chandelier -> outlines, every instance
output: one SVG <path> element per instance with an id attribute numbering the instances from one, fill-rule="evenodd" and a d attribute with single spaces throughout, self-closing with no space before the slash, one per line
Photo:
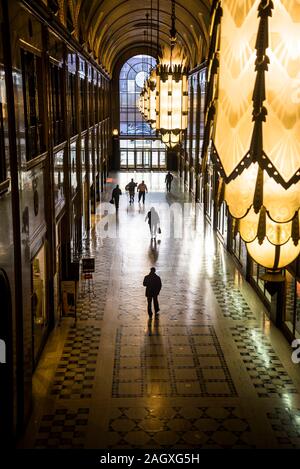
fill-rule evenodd
<path id="1" fill-rule="evenodd" d="M 187 127 L 188 121 L 187 115 L 188 105 L 188 75 L 187 68 L 175 60 L 172 60 L 172 48 L 171 51 L 171 58 L 170 63 L 166 63 L 162 59 L 157 67 L 156 94 L 156 127 L 161 135 L 163 141 L 169 148 L 173 148 L 181 143 L 183 132 Z"/>
<path id="2" fill-rule="evenodd" d="M 176 148 L 181 142 L 183 134 L 187 127 L 188 121 L 188 70 L 185 64 L 186 60 L 183 56 L 183 51 L 176 42 L 177 38 L 177 33 L 175 25 L 176 18 L 175 9 L 175 0 L 172 0 L 172 26 L 170 32 L 170 47 L 164 47 L 161 57 L 159 57 L 157 67 L 151 71 L 150 78 L 146 81 L 140 96 L 139 105 L 139 109 L 145 119 L 161 136 L 163 142 L 170 148 Z"/>
<path id="3" fill-rule="evenodd" d="M 299 232 L 300 182 L 300 23 L 299 1 L 295 0 L 256 0 L 249 2 L 233 0 L 218 0 L 213 3 L 210 48 L 208 64 L 208 86 L 205 131 L 203 147 L 203 165 L 206 165 L 211 138 L 213 143 L 211 155 L 222 177 L 219 188 L 219 203 L 225 200 L 237 227 L 251 257 L 259 264 L 273 271 L 283 268 L 295 260 L 300 252 Z"/>
<path id="4" fill-rule="evenodd" d="M 148 116 L 147 114 L 149 124 L 151 125 L 152 129 L 156 130 L 156 92 L 157 74 L 156 69 L 153 69 L 150 74 L 150 76 L 147 82 L 148 104 Z"/>
<path id="5" fill-rule="evenodd" d="M 176 44 L 177 38 L 177 33 L 175 23 L 176 19 L 175 8 L 175 0 L 172 0 L 172 26 L 170 32 L 170 48 L 164 47 L 162 56 L 159 60 L 156 72 L 157 77 L 156 82 L 156 128 L 161 135 L 163 143 L 165 143 L 167 147 L 172 148 L 178 146 L 181 142 L 183 134 L 187 127 L 188 121 L 188 70 L 185 64 L 185 60 L 182 49 Z"/>

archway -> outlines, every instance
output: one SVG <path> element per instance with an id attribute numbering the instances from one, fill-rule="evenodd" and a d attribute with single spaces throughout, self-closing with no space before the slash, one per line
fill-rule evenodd
<path id="1" fill-rule="evenodd" d="M 12 366 L 13 361 L 12 354 L 12 319 L 11 296 L 10 288 L 8 278 L 4 271 L 0 268 L 0 300 L 1 304 L 0 319 L 0 384 L 0 438 L 2 443 L 6 443 L 11 442 L 13 431 L 13 417 Z"/>

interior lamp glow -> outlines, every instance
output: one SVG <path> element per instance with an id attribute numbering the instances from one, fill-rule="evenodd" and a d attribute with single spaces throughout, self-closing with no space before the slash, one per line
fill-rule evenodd
<path id="1" fill-rule="evenodd" d="M 149 94 L 147 84 L 147 80 L 144 85 L 143 105 L 143 116 L 146 121 L 148 121 L 149 115 Z"/>
<path id="2" fill-rule="evenodd" d="M 148 94 L 149 98 L 148 99 L 148 121 L 153 129 L 155 130 L 156 128 L 156 84 L 157 78 L 156 73 L 156 69 L 153 69 L 148 80 Z"/>
<path id="3" fill-rule="evenodd" d="M 205 165 L 210 139 L 213 145 L 212 156 L 222 176 L 220 200 L 225 200 L 232 216 L 239 220 L 238 228 L 252 258 L 266 268 L 276 270 L 284 267 L 296 259 L 300 252 L 299 214 L 300 202 L 300 5 L 298 0 L 215 0 L 213 4 L 210 48 L 208 70 L 208 91 L 206 107 L 206 120 L 203 150 L 203 160 Z"/>
<path id="4" fill-rule="evenodd" d="M 162 141 L 170 148 L 176 147 L 181 141 L 183 131 L 187 128 L 188 120 L 188 69 L 182 64 L 180 54 L 177 60 L 177 57 L 167 64 L 162 61 L 157 65 L 156 96 L 156 127 L 159 131 L 162 137 Z"/>
<path id="5" fill-rule="evenodd" d="M 182 136 L 188 125 L 188 70 L 185 64 L 186 60 L 184 56 L 183 49 L 176 44 L 175 13 L 175 1 L 172 0 L 172 26 L 170 32 L 170 47 L 164 47 L 156 69 L 152 71 L 150 77 L 145 85 L 140 97 L 139 107 L 143 116 L 150 124 L 152 128 L 157 130 L 160 134 L 164 143 L 171 148 L 177 147 L 181 142 Z"/>

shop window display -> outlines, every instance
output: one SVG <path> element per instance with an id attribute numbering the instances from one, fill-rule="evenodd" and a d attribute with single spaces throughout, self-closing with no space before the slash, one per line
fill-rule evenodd
<path id="1" fill-rule="evenodd" d="M 285 314 L 285 324 L 288 329 L 293 337 L 300 338 L 300 283 L 290 272 L 286 271 L 286 281 Z"/>
<path id="2" fill-rule="evenodd" d="M 36 359 L 40 350 L 48 322 L 46 307 L 46 294 L 45 290 L 46 278 L 45 257 L 44 246 L 41 249 L 32 261 L 32 309 L 33 331 L 34 359 Z"/>

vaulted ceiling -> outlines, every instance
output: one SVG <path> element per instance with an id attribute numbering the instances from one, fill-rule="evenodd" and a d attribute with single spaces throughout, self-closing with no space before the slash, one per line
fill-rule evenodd
<path id="1" fill-rule="evenodd" d="M 81 41 L 97 61 L 111 74 L 116 63 L 124 54 L 128 54 L 129 49 L 139 49 L 145 52 L 156 46 L 157 23 L 159 25 L 159 37 L 160 45 L 169 44 L 169 32 L 171 25 L 171 14 L 172 4 L 171 0 L 67 0 L 73 15 L 76 10 L 76 28 Z M 176 0 L 176 27 L 178 34 L 178 43 L 184 47 L 192 68 L 201 62 L 207 53 L 208 39 L 209 17 L 211 0 Z M 159 24 L 157 20 L 157 12 L 159 4 Z M 148 29 L 146 16 L 149 12 Z M 152 23 L 151 20 L 151 3 L 152 5 Z M 152 43 L 151 40 L 151 28 L 152 30 Z"/>

